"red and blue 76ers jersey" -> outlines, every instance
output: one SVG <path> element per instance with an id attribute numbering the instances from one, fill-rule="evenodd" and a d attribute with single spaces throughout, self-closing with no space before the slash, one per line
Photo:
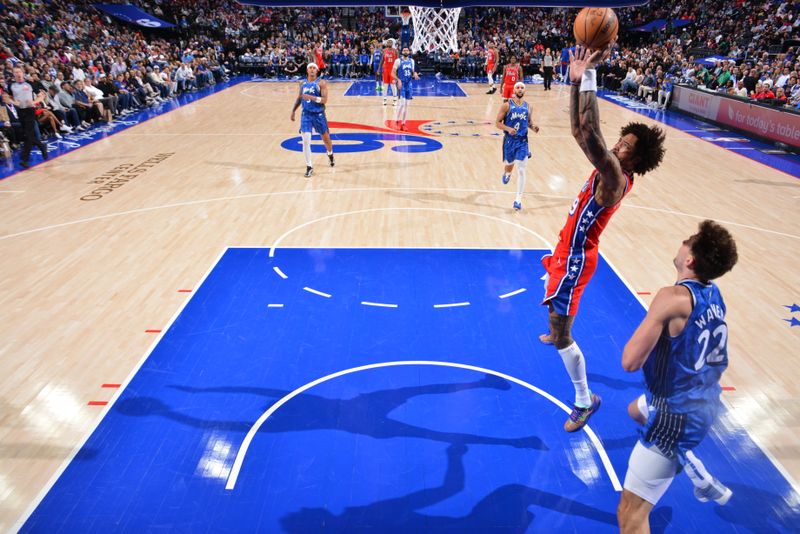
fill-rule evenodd
<path id="1" fill-rule="evenodd" d="M 574 201 L 570 209 L 567 221 L 559 234 L 559 241 L 555 250 L 570 254 L 579 253 L 596 249 L 599 243 L 599 237 L 613 215 L 621 205 L 621 200 L 611 207 L 605 207 L 599 204 L 595 198 L 596 190 L 599 185 L 598 172 L 594 170 Z M 632 188 L 633 182 L 632 176 L 624 174 L 626 181 L 623 197 L 624 198 Z"/>

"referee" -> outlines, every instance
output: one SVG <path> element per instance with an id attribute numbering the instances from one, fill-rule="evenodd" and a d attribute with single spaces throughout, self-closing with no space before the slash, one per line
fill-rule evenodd
<path id="1" fill-rule="evenodd" d="M 10 90 L 14 104 L 18 111 L 24 134 L 24 142 L 21 157 L 21 167 L 26 168 L 30 167 L 29 158 L 33 145 L 37 146 L 42 152 L 43 161 L 48 159 L 47 147 L 41 140 L 37 134 L 37 127 L 35 111 L 35 106 L 43 101 L 46 95 L 43 91 L 34 99 L 32 85 L 26 81 L 24 71 L 20 66 L 13 69 L 14 81 L 10 86 Z"/>
<path id="2" fill-rule="evenodd" d="M 543 67 L 544 91 L 551 90 L 551 85 L 553 77 L 553 69 L 554 59 L 550 48 L 547 48 L 544 55 L 543 60 Z"/>

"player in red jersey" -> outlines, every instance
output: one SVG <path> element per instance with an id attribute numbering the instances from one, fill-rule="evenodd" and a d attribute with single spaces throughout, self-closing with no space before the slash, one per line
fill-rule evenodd
<path id="1" fill-rule="evenodd" d="M 505 66 L 503 74 L 502 93 L 502 97 L 506 103 L 513 95 L 513 89 L 517 82 L 523 81 L 523 73 L 521 65 L 518 64 L 516 56 L 512 55 L 510 58 L 510 63 Z"/>
<path id="2" fill-rule="evenodd" d="M 392 76 L 394 62 L 398 57 L 397 49 L 394 47 L 395 43 L 394 39 L 389 38 L 386 43 L 386 46 L 383 51 L 383 55 L 381 61 L 381 67 L 383 74 L 383 105 L 387 104 L 388 89 L 395 86 Z M 396 88 L 393 94 L 393 105 L 397 106 L 397 91 Z"/>
<path id="3" fill-rule="evenodd" d="M 494 94 L 497 88 L 495 83 L 494 76 L 496 72 L 499 54 L 494 44 L 489 44 L 487 48 L 485 68 L 490 89 L 486 94 Z"/>
<path id="4" fill-rule="evenodd" d="M 599 236 L 634 184 L 633 174 L 643 174 L 657 168 L 663 158 L 665 134 L 660 128 L 640 123 L 630 123 L 622 128 L 620 138 L 611 150 L 607 148 L 601 133 L 596 95 L 596 73 L 594 66 L 609 52 L 610 48 L 592 53 L 581 46 L 570 57 L 569 79 L 572 85 L 570 99 L 570 118 L 572 135 L 595 168 L 572 204 L 566 223 L 559 235 L 559 240 L 553 253 L 541 259 L 545 268 L 546 292 L 542 303 L 549 308 L 550 334 L 539 337 L 542 342 L 555 345 L 574 384 L 576 395 L 575 406 L 563 428 L 569 432 L 577 431 L 585 425 L 589 417 L 600 408 L 601 398 L 590 391 L 587 381 L 584 356 L 571 336 L 571 329 L 583 291 L 596 269 L 599 255 L 598 248 Z"/>
<path id="5" fill-rule="evenodd" d="M 326 64 L 324 60 L 323 53 L 323 48 L 321 43 L 317 42 L 314 49 L 314 53 L 315 57 L 313 62 L 317 65 L 319 70 L 320 77 L 326 68 Z"/>

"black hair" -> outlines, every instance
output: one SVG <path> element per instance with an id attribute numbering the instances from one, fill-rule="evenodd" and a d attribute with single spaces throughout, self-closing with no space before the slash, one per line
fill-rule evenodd
<path id="1" fill-rule="evenodd" d="M 621 130 L 620 136 L 624 136 L 628 134 L 633 134 L 637 139 L 634 149 L 635 155 L 638 160 L 634 166 L 633 171 L 638 174 L 644 174 L 658 167 L 663 159 L 665 151 L 664 145 L 665 137 L 665 132 L 657 126 L 648 126 L 643 123 L 632 122 L 624 126 Z"/>
<path id="2" fill-rule="evenodd" d="M 706 220 L 700 223 L 698 232 L 689 238 L 689 245 L 694 261 L 693 271 L 702 282 L 706 283 L 721 276 L 731 270 L 738 260 L 738 254 L 735 241 L 729 231 L 722 226 L 710 220 Z"/>

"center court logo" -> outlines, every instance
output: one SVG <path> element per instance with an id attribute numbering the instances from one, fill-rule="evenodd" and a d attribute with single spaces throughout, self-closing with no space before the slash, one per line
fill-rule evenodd
<path id="1" fill-rule="evenodd" d="M 331 139 L 334 145 L 334 151 L 338 153 L 346 153 L 367 152 L 382 149 L 388 143 L 392 144 L 391 151 L 403 153 L 424 153 L 437 151 L 442 148 L 442 144 L 430 136 L 419 131 L 418 126 L 430 121 L 409 121 L 410 126 L 410 132 L 400 132 L 396 130 L 368 125 L 353 123 L 329 122 L 329 126 L 332 130 L 337 128 L 353 130 L 368 130 L 364 132 L 331 133 Z M 285 140 L 280 144 L 284 149 L 298 152 L 302 152 L 302 140 L 299 135 Z M 326 150 L 319 135 L 313 135 L 311 149 L 313 153 L 325 153 Z"/>

